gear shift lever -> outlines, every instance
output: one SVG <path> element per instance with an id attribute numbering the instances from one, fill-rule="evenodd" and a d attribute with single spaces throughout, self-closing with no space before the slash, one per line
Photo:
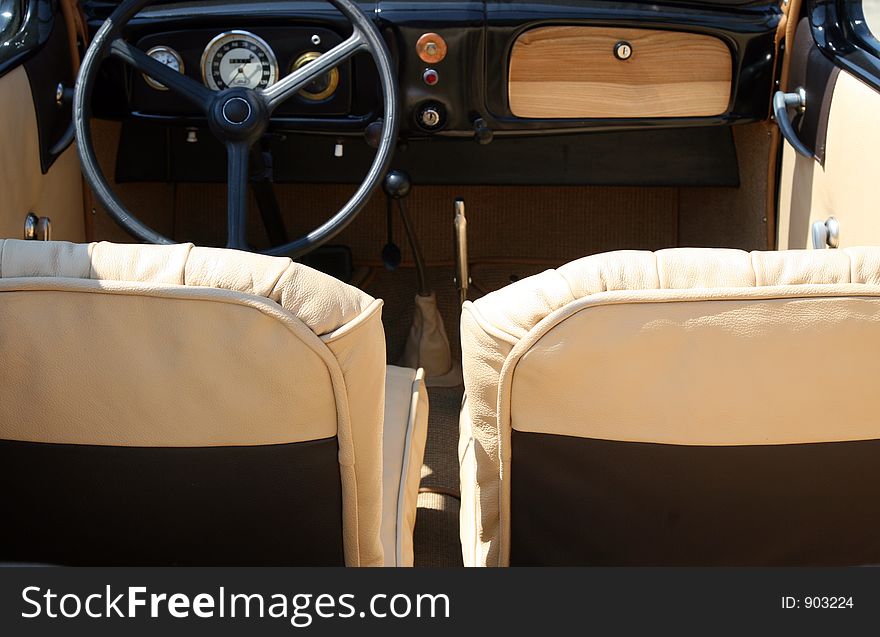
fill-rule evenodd
<path id="1" fill-rule="evenodd" d="M 399 246 L 394 242 L 393 235 L 393 229 L 394 211 L 393 209 L 395 186 L 388 183 L 387 175 L 383 184 L 386 194 L 386 211 L 387 233 L 387 242 L 383 249 L 381 254 L 383 263 L 386 269 L 391 272 L 395 271 L 400 264 L 401 260 L 401 252 Z"/>
<path id="2" fill-rule="evenodd" d="M 409 175 L 399 171 L 389 171 L 383 183 L 383 188 L 388 198 L 389 214 L 393 202 L 397 203 L 403 225 L 414 260 L 418 278 L 418 292 L 415 298 L 415 309 L 411 326 L 400 364 L 406 367 L 424 368 L 427 386 L 454 386 L 461 383 L 461 366 L 452 360 L 451 350 L 443 321 L 438 309 L 436 295 L 428 286 L 424 260 L 414 229 L 411 225 L 404 202 L 412 187 Z M 394 244 L 389 240 L 386 250 Z M 386 253 L 383 249 L 383 260 Z"/>
<path id="3" fill-rule="evenodd" d="M 389 219 L 388 224 L 388 243 L 383 251 L 383 259 L 387 264 L 386 256 L 394 256 L 393 251 L 397 246 L 392 242 L 390 213 L 392 201 L 396 201 L 407 238 L 414 259 L 418 277 L 418 296 L 428 296 L 433 293 L 428 289 L 424 263 L 420 247 L 414 232 L 410 224 L 404 201 L 409 194 L 412 186 L 409 176 L 404 172 L 392 170 L 388 172 L 383 182 L 383 188 L 388 198 Z M 398 258 L 395 268 L 399 262 L 399 248 L 397 252 Z"/>

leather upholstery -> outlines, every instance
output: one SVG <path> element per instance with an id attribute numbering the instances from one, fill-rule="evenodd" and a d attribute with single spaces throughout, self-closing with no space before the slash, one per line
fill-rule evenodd
<path id="1" fill-rule="evenodd" d="M 424 368 L 427 376 L 442 376 L 448 373 L 453 367 L 451 352 L 445 327 L 441 315 L 438 310 L 436 294 L 432 292 L 429 296 L 415 295 L 415 309 L 413 320 L 401 360 L 401 364 L 410 368 Z"/>
<path id="2" fill-rule="evenodd" d="M 606 440 L 688 445 L 763 445 L 880 439 L 876 419 L 865 417 L 880 408 L 874 381 L 880 369 L 873 347 L 880 328 L 880 248 L 851 248 L 846 250 L 767 252 L 707 249 L 671 249 L 654 253 L 622 251 L 592 256 L 520 281 L 464 306 L 461 329 L 466 401 L 462 411 L 460 448 L 462 491 L 461 528 L 464 558 L 467 565 L 507 565 L 509 556 L 510 476 L 517 469 L 510 452 L 511 430 Z"/>
<path id="3" fill-rule="evenodd" d="M 0 241 L 0 361 L 0 401 L 4 405 L 0 439 L 12 441 L 136 447 L 197 447 L 263 445 L 338 438 L 343 502 L 343 534 L 347 565 L 383 565 L 381 536 L 385 351 L 380 302 L 335 279 L 285 259 L 189 245 L 161 246 Z"/>
<path id="4" fill-rule="evenodd" d="M 427 435 L 428 415 L 428 397 L 423 370 L 392 366 L 386 368 L 383 468 L 383 503 L 382 536 L 385 558 L 385 566 L 413 566 L 413 537 L 422 464 Z"/>

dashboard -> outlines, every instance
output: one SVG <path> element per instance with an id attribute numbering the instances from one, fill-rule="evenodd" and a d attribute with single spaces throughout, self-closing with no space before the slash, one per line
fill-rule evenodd
<path id="1" fill-rule="evenodd" d="M 581 0 L 381 0 L 359 5 L 381 31 L 396 64 L 401 104 L 401 145 L 414 147 L 411 163 L 421 162 L 426 140 L 467 141 L 470 145 L 433 145 L 431 156 L 467 166 L 455 157 L 466 152 L 506 166 L 504 175 L 489 175 L 489 184 L 523 179 L 514 165 L 518 152 L 547 155 L 546 170 L 564 169 L 563 183 L 608 183 L 605 174 L 622 174 L 611 181 L 625 183 L 732 185 L 739 176 L 730 172 L 730 126 L 766 119 L 776 70 L 775 33 L 782 14 L 773 0 L 700 0 L 668 2 Z M 267 86 L 341 42 L 351 32 L 346 20 L 329 3 L 307 0 L 156 3 L 133 19 L 127 39 L 160 61 L 216 90 L 231 86 Z M 320 161 L 295 167 L 296 178 L 305 179 L 329 172 L 333 180 L 368 160 L 371 134 L 382 114 L 375 69 L 368 54 L 358 54 L 307 86 L 277 111 L 270 129 L 270 145 L 293 139 L 309 147 L 320 144 L 323 159 L 328 142 L 311 139 L 323 135 L 347 146 L 342 161 Z M 147 145 L 158 125 L 182 138 L 201 134 L 204 122 L 162 86 L 110 59 L 105 65 L 93 105 L 96 116 L 125 120 L 130 138 Z M 565 143 L 592 153 L 607 147 L 646 154 L 620 171 L 612 158 L 597 166 L 583 158 L 573 164 Z M 106 0 L 85 0 L 84 6 L 91 28 L 95 31 L 118 3 Z M 427 181 L 469 183 L 467 168 L 447 167 L 451 174 L 430 174 Z M 117 170 L 119 179 L 149 178 L 122 153 Z M 681 159 L 669 164 L 671 150 L 688 149 L 695 158 L 693 166 Z M 653 158 L 656 169 L 650 177 L 635 177 Z M 162 178 L 196 178 L 168 168 Z M 515 152 L 506 140 L 521 140 Z M 368 144 L 349 143 L 359 136 Z"/>
<path id="2" fill-rule="evenodd" d="M 322 26 L 255 27 L 248 29 L 233 29 L 225 30 L 197 28 L 153 33 L 137 39 L 136 45 L 153 57 L 180 72 L 188 74 L 213 90 L 232 88 L 266 88 L 282 77 L 312 61 L 344 39 L 335 31 Z M 277 113 L 282 116 L 346 116 L 351 111 L 351 64 L 349 60 L 308 84 L 292 99 L 283 104 Z M 194 116 L 198 112 L 188 109 L 186 103 L 150 78 L 142 75 L 131 82 L 131 104 L 136 115 L 149 116 Z"/>

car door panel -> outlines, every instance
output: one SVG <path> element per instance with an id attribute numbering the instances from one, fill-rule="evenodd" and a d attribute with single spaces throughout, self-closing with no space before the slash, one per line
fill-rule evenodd
<path id="1" fill-rule="evenodd" d="M 71 145 L 59 154 L 53 156 L 49 150 L 63 135 L 70 121 L 70 106 L 55 106 L 56 85 L 72 86 L 73 72 L 65 22 L 53 3 L 32 0 L 24 3 L 27 14 L 22 21 L 21 30 L 31 32 L 11 35 L 6 41 L 16 43 L 15 52 L 0 61 L 0 187 L 3 197 L 0 206 L 0 237 L 21 238 L 27 213 L 50 217 L 52 224 L 52 238 L 73 241 L 85 241 L 82 180 L 75 145 Z M 52 28 L 44 37 L 32 31 L 45 29 L 47 19 Z"/>
<path id="2" fill-rule="evenodd" d="M 82 205 L 82 184 L 75 148 L 71 146 L 59 156 L 46 173 L 41 170 L 39 134 L 29 82 L 24 67 L 19 67 L 0 78 L 0 129 L 4 138 L 0 144 L 0 192 L 4 193 L 0 213 L 0 236 L 18 238 L 22 236 L 24 220 L 29 211 L 52 219 L 53 238 L 75 241 L 84 241 Z"/>
<path id="3" fill-rule="evenodd" d="M 880 146 L 880 128 L 875 120 L 880 110 L 880 92 L 848 70 L 843 70 L 815 45 L 808 22 L 805 18 L 798 27 L 788 86 L 790 92 L 801 86 L 806 89 L 806 108 L 804 113 L 795 117 L 793 123 L 800 140 L 815 153 L 813 159 L 798 155 L 789 143 L 784 144 L 780 177 L 778 249 L 804 249 L 812 246 L 812 224 L 834 217 L 840 224 L 839 247 L 880 244 L 880 212 L 876 203 L 880 198 L 880 181 L 877 177 L 876 149 Z"/>

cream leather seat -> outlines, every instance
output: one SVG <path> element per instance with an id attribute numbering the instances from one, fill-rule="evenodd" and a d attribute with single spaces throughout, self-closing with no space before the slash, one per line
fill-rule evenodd
<path id="1" fill-rule="evenodd" d="M 461 329 L 466 396 L 461 422 L 462 542 L 466 565 L 566 564 L 859 564 L 880 562 L 880 287 L 880 247 L 838 250 L 745 253 L 737 250 L 675 249 L 656 252 L 618 252 L 588 257 L 511 285 L 464 306 Z"/>
<path id="2" fill-rule="evenodd" d="M 4 487 L 4 524 L 0 526 L 0 560 L 64 563 L 175 563 L 403 565 L 412 563 L 412 531 L 427 419 L 427 399 L 420 371 L 386 367 L 380 302 L 330 277 L 285 259 L 189 245 L 159 246 L 49 243 L 0 240 L 0 478 Z"/>

